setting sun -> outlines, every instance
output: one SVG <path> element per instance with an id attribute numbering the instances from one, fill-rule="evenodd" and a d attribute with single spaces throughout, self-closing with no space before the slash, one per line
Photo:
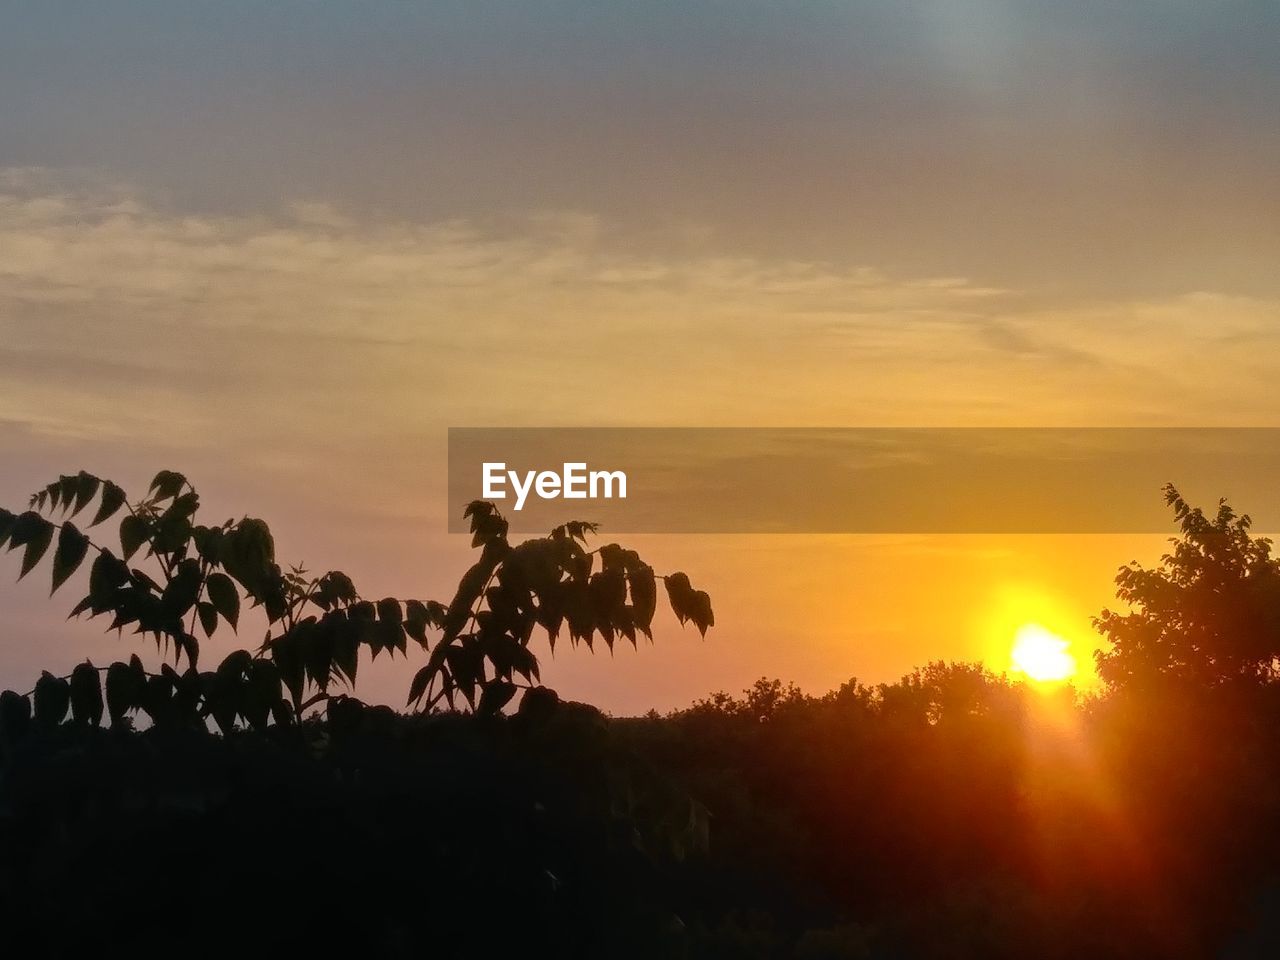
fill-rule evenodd
<path id="1" fill-rule="evenodd" d="M 1067 652 L 1070 642 L 1037 624 L 1027 624 L 1019 628 L 1015 636 L 1011 656 L 1014 671 L 1022 673 L 1033 680 L 1043 682 L 1063 682 L 1076 674 L 1077 666 L 1075 658 Z"/>

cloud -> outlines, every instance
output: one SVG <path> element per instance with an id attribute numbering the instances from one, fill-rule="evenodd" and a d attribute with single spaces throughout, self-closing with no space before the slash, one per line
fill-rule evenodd
<path id="1" fill-rule="evenodd" d="M 483 303 L 496 322 L 528 313 L 515 298 L 526 298 L 534 310 L 553 300 L 603 302 L 660 297 L 701 298 L 696 305 L 721 310 L 764 298 L 783 307 L 837 310 L 945 309 L 973 298 L 999 294 L 955 278 L 897 281 L 872 268 L 706 254 L 684 259 L 648 258 L 609 251 L 597 219 L 579 213 L 538 213 L 500 234 L 459 219 L 431 223 L 355 222 L 324 203 L 293 203 L 281 217 L 197 217 L 165 212 L 118 191 L 55 193 L 13 190 L 34 178 L 16 175 L 0 198 L 0 277 L 5 297 L 28 303 L 87 303 L 180 309 L 197 322 L 223 326 L 250 322 L 259 329 L 304 330 L 319 335 L 373 337 L 395 342 L 432 337 L 447 308 Z M 541 325 L 573 324 L 574 317 L 543 316 Z"/>
<path id="2" fill-rule="evenodd" d="M 499 224 L 453 219 L 425 222 L 359 218 L 323 202 L 294 202 L 273 215 L 211 216 L 170 209 L 138 190 L 73 173 L 28 168 L 0 172 L 0 376 L 7 385 L 0 416 L 54 432 L 75 431 L 187 446 L 193 434 L 296 449 L 300 464 L 319 440 L 376 448 L 380 438 L 435 437 L 449 424 L 617 423 L 831 425 L 984 422 L 1168 422 L 1196 403 L 1195 415 L 1273 412 L 1259 381 L 1274 373 L 1275 355 L 1257 348 L 1275 339 L 1276 302 L 1200 292 L 1150 301 L 1039 302 L 1030 294 L 962 277 L 901 277 L 874 265 L 745 256 L 685 237 L 682 255 L 634 254 L 616 227 L 585 211 L 541 211 Z"/>
<path id="3" fill-rule="evenodd" d="M 573 416 L 571 378 L 598 387 L 620 378 L 659 394 L 685 376 L 713 391 L 723 389 L 735 362 L 769 361 L 828 337 L 824 322 L 841 326 L 850 360 L 849 331 L 887 329 L 905 318 L 963 318 L 976 301 L 1000 295 L 954 278 L 899 281 L 869 267 L 729 256 L 713 251 L 684 259 L 637 256 L 612 250 L 607 228 L 586 214 L 541 212 L 501 231 L 457 219 L 431 223 L 357 222 L 323 203 L 292 204 L 279 216 L 205 217 L 167 211 L 123 187 L 74 183 L 61 189 L 48 171 L 7 171 L 0 184 L 0 294 L 9 342 L 0 367 L 10 381 L 51 383 L 67 395 L 107 387 L 110 382 L 181 381 L 186 394 L 252 391 L 283 400 L 316 377 L 315 388 L 382 402 L 395 399 L 407 380 L 417 379 L 444 417 L 453 411 Z M 634 416 L 654 397 L 613 406 Z M 528 393 L 532 385 L 557 382 L 565 388 Z M 874 353 L 878 334 L 870 334 L 861 346 Z M 448 387 L 445 396 L 428 389 L 432 383 Z"/>

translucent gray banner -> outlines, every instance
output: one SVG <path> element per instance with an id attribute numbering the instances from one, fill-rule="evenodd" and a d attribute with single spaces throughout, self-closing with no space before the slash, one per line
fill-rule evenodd
<path id="1" fill-rule="evenodd" d="M 1169 533 L 1173 522 L 1162 496 L 1163 485 L 1173 482 L 1188 499 L 1211 509 L 1221 496 L 1254 518 L 1257 530 L 1280 530 L 1276 493 L 1280 474 L 1280 428 L 766 428 L 454 428 L 449 431 L 449 531 L 465 532 L 464 508 L 472 499 L 494 500 L 517 533 L 540 533 L 571 519 L 597 522 L 609 533 Z"/>

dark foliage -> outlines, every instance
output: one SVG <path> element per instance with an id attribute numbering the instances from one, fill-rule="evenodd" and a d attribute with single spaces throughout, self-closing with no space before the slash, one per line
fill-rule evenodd
<path id="1" fill-rule="evenodd" d="M 511 703 L 494 681 L 522 675 L 491 640 L 499 629 L 527 650 L 530 622 L 554 638 L 558 615 L 580 642 L 646 634 L 657 592 L 652 572 L 619 546 L 585 553 L 586 526 L 571 525 L 532 546 L 506 547 L 499 516 L 484 505 L 472 511 L 479 559 L 448 606 L 423 604 L 433 682 L 412 698 L 433 708 L 407 717 L 329 689 L 355 680 L 342 666 L 303 656 L 307 698 L 290 690 L 277 641 L 231 657 L 214 671 L 145 670 L 138 659 L 61 678 L 45 674 L 30 696 L 0 695 L 0 927 L 20 955 L 79 957 L 108 943 L 120 955 L 226 956 L 345 951 L 364 957 L 1017 958 L 1273 957 L 1280 954 L 1280 696 L 1273 651 L 1276 565 L 1268 545 L 1224 506 L 1210 520 L 1168 491 L 1181 534 L 1159 568 L 1124 567 L 1116 582 L 1128 614 L 1102 613 L 1104 692 L 1089 698 L 1030 689 L 973 664 L 933 663 L 889 685 L 848 684 L 820 698 L 765 679 L 739 697 L 719 694 L 674 715 L 612 720 L 534 684 Z M 277 589 L 260 533 L 237 534 L 247 521 L 218 528 L 247 544 L 201 567 L 196 597 L 232 626 L 231 596 L 266 607 Z M 272 638 L 295 632 L 305 603 L 347 615 L 361 602 L 345 578 L 281 574 Z M 75 559 L 77 538 L 19 516 L 6 532 L 34 566 L 53 548 L 55 575 Z M 386 600 L 355 616 L 361 644 L 398 650 L 393 631 L 367 628 L 421 616 L 410 604 Z M 709 626 L 710 603 L 675 575 L 666 586 L 678 616 Z M 164 599 L 183 574 L 179 556 L 153 591 L 134 571 L 102 581 Z M 144 630 L 186 663 L 190 647 L 150 620 Z M 93 499 L 80 480 L 57 496 L 81 510 Z M 160 477 L 166 512 L 186 487 Z M 462 681 L 473 662 L 484 666 L 471 697 Z M 447 711 L 446 668 L 463 712 Z M 220 572 L 239 588 L 209 587 Z"/>
<path id="2" fill-rule="evenodd" d="M 8 751 L 0 794 L 0 928 L 16 957 L 84 957 L 110 945 L 109 956 L 298 956 L 317 951 L 375 957 L 492 957 L 524 955 L 531 943 L 552 956 L 663 956 L 680 935 L 680 922 L 659 878 L 666 865 L 694 850 L 705 833 L 705 815 L 626 750 L 596 710 L 557 702 L 550 693 L 512 718 L 449 714 L 407 718 L 345 698 L 330 700 L 328 720 L 217 736 L 195 729 L 108 730 L 72 724 L 29 733 Z"/>
<path id="3" fill-rule="evenodd" d="M 475 501 L 466 508 L 479 558 L 463 576 L 451 602 L 363 598 L 347 575 L 337 570 L 314 577 L 299 565 L 284 570 L 276 560 L 274 539 L 265 521 L 248 517 L 209 527 L 195 522 L 201 499 L 183 475 L 167 470 L 155 475 L 145 499 L 129 506 L 122 488 L 84 472 L 63 476 L 31 496 L 28 510 L 18 515 L 0 508 L 0 546 L 22 551 L 20 578 L 34 571 L 57 540 L 51 563 L 54 593 L 93 555 L 86 594 L 71 615 L 110 616 L 110 628 L 149 636 L 174 662 L 150 673 L 137 656 L 99 671 L 88 663 L 67 678 L 43 677 L 27 700 L 40 726 L 61 724 L 70 705 L 72 723 L 100 722 L 104 695 L 113 725 L 142 712 L 153 725 L 200 727 L 210 717 L 225 734 L 242 724 L 258 730 L 300 722 L 307 710 L 329 701 L 335 684 L 354 690 L 362 651 L 407 655 L 410 640 L 428 655 L 409 687 L 408 704 L 428 710 L 464 704 L 483 714 L 497 714 L 522 689 L 536 688 L 541 672 L 530 642 L 540 630 L 552 647 L 565 629 L 573 644 L 649 638 L 657 604 L 657 574 L 634 552 L 613 543 L 587 550 L 594 524 L 571 521 L 542 538 L 509 544 L 506 521 L 491 503 Z M 236 650 L 211 671 L 200 671 L 197 625 L 207 638 L 223 623 L 236 632 L 241 620 L 242 594 L 266 618 L 266 636 L 257 651 Z M 692 621 L 703 635 L 714 622 L 710 599 L 678 571 L 663 578 L 669 602 L 681 624 Z M 98 498 L 91 529 L 120 513 L 119 554 L 93 542 L 72 521 Z M 61 523 L 44 516 L 61 511 Z"/>

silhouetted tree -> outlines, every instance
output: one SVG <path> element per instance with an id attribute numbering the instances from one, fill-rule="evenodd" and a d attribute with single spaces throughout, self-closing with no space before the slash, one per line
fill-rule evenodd
<path id="1" fill-rule="evenodd" d="M 122 487 L 82 471 L 61 477 L 30 497 L 30 509 L 18 515 L 0 508 L 0 545 L 22 550 L 20 578 L 29 574 L 52 549 L 52 589 L 56 592 L 92 554 L 88 591 L 71 615 L 111 616 L 109 628 L 150 636 L 174 661 L 150 673 L 137 655 L 101 670 L 86 662 L 65 678 L 45 672 L 30 696 L 7 691 L 0 698 L 0 719 L 11 737 L 33 717 L 37 725 L 57 725 L 69 712 L 74 723 L 97 725 L 105 714 L 113 725 L 140 710 L 155 724 L 201 724 L 210 716 L 225 733 L 242 724 L 256 729 L 298 722 L 309 708 L 330 701 L 332 685 L 355 686 L 361 651 L 405 655 L 410 639 L 429 655 L 410 685 L 408 703 L 432 709 L 461 702 L 485 715 L 506 707 L 520 687 L 533 690 L 540 680 L 539 663 L 529 644 L 539 628 L 552 646 L 565 627 L 573 644 L 649 637 L 658 599 L 657 575 L 636 553 L 613 543 L 587 550 L 594 524 L 571 521 L 544 537 L 510 545 L 506 521 L 492 504 L 478 501 L 466 508 L 479 560 L 464 574 L 452 602 L 363 598 L 347 574 L 334 570 L 315 577 L 299 566 L 281 569 L 267 523 L 251 517 L 210 527 L 196 522 L 201 498 L 183 475 L 168 470 L 156 474 L 143 500 L 129 504 Z M 264 612 L 268 631 L 259 649 L 233 651 L 212 671 L 200 671 L 197 626 L 208 637 L 222 624 L 237 631 L 244 598 Z M 691 620 L 703 635 L 714 622 L 710 599 L 679 572 L 663 577 L 668 602 L 682 624 Z M 119 526 L 119 553 L 93 542 L 72 520 L 97 500 L 90 529 L 125 511 Z M 61 523 L 43 515 L 61 511 Z"/>
<path id="2" fill-rule="evenodd" d="M 1270 539 L 1252 536 L 1249 515 L 1237 515 L 1224 500 L 1212 517 L 1189 505 L 1171 484 L 1165 489 L 1165 501 L 1172 507 L 1181 532 L 1157 568 L 1147 568 L 1133 562 L 1121 568 L 1116 578 L 1118 598 L 1132 609 L 1127 614 L 1105 610 L 1095 620 L 1096 627 L 1110 643 L 1110 648 L 1097 653 L 1098 673 L 1111 688 L 1142 688 L 1168 681 L 1207 687 L 1231 681 L 1259 682 L 1275 678 L 1280 649 L 1280 563 L 1272 556 Z"/>

